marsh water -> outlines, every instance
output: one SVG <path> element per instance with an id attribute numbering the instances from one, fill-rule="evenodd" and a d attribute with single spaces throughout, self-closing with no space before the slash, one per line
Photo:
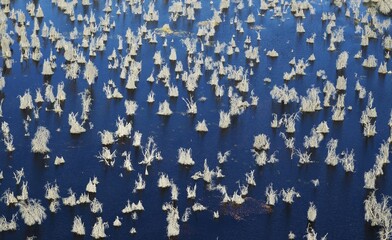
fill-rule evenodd
<path id="1" fill-rule="evenodd" d="M 179 189 L 179 199 L 176 203 L 181 216 L 196 201 L 209 208 L 204 212 L 192 212 L 188 223 L 180 222 L 180 239 L 286 239 L 290 230 L 301 240 L 308 226 L 307 211 L 310 201 L 316 205 L 318 212 L 316 221 L 311 225 L 320 236 L 327 234 L 329 239 L 376 239 L 378 229 L 365 222 L 363 202 L 370 191 L 364 189 L 364 172 L 372 168 L 381 143 L 390 136 L 388 122 L 392 105 L 392 88 L 391 75 L 379 75 L 377 70 L 361 67 L 363 59 L 353 59 L 354 54 L 361 50 L 364 57 L 373 54 L 381 64 L 385 53 L 382 47 L 382 36 L 370 40 L 368 48 L 360 48 L 361 34 L 355 33 L 356 21 L 345 16 L 345 6 L 339 9 L 328 1 L 311 1 L 316 14 L 305 13 L 303 21 L 306 33 L 296 34 L 297 19 L 289 11 L 280 18 L 274 18 L 271 9 L 258 15 L 260 3 L 255 0 L 253 8 L 247 5 L 240 11 L 235 10 L 235 3 L 220 15 L 223 21 L 217 28 L 210 47 L 206 45 L 203 54 L 217 61 L 224 55 L 226 64 L 249 69 L 249 62 L 245 57 L 244 41 L 248 35 L 252 40 L 251 45 L 259 48 L 260 60 L 252 69 L 254 73 L 250 78 L 249 87 L 259 98 L 258 107 L 248 107 L 240 116 L 232 116 L 232 123 L 228 129 L 219 128 L 219 111 L 229 109 L 228 88 L 236 83 L 222 75 L 219 81 L 225 86 L 225 95 L 220 98 L 215 97 L 214 88 L 208 84 L 212 71 L 203 70 L 193 97 L 197 101 L 198 113 L 194 116 L 186 114 L 186 104 L 182 99 L 190 96 L 180 78 L 175 80 L 174 65 L 168 59 L 171 45 L 177 49 L 177 59 L 183 61 L 186 70 L 187 52 L 181 40 L 190 37 L 196 38 L 198 23 L 213 17 L 212 7 L 219 9 L 219 2 L 202 1 L 202 9 L 195 12 L 195 22 L 180 16 L 176 23 L 170 21 L 168 11 L 171 1 L 155 1 L 156 8 L 159 12 L 159 22 L 147 23 L 147 29 L 154 30 L 168 23 L 175 34 L 166 35 L 168 47 L 163 47 L 164 37 L 157 36 L 158 44 L 151 44 L 145 39 L 135 59 L 143 63 L 136 90 L 126 90 L 126 81 L 120 79 L 120 69 L 108 69 L 108 57 L 118 45 L 117 35 L 124 36 L 128 28 L 135 32 L 144 21 L 141 15 L 134 15 L 129 10 L 117 16 L 115 6 L 109 18 L 117 24 L 108 35 L 106 50 L 91 58 L 100 73 L 95 84 L 89 86 L 80 73 L 77 80 L 67 80 L 60 64 L 64 63 L 63 50 L 57 53 L 53 42 L 40 37 L 43 57 L 38 63 L 30 60 L 19 63 L 20 52 L 16 35 L 10 35 L 15 41 L 12 46 L 15 62 L 10 70 L 2 70 L 7 83 L 0 96 L 4 99 L 2 121 L 8 121 L 16 150 L 8 154 L 0 143 L 0 168 L 4 173 L 4 178 L 0 183 L 0 193 L 9 188 L 18 194 L 19 190 L 13 178 L 13 172 L 22 168 L 26 171 L 23 181 L 28 181 L 29 197 L 39 199 L 46 209 L 47 217 L 41 225 L 27 227 L 19 216 L 17 231 L 0 233 L 0 239 L 23 239 L 33 235 L 40 239 L 83 239 L 70 232 L 74 216 L 79 215 L 85 223 L 87 239 L 98 215 L 111 226 L 105 231 L 110 239 L 166 239 L 167 220 L 161 205 L 170 201 L 170 191 L 157 188 L 159 173 L 167 173 Z M 310 149 L 312 164 L 299 165 L 297 156 L 292 157 L 279 134 L 285 128 L 271 129 L 272 114 L 296 113 L 299 109 L 300 103 L 280 104 L 271 98 L 270 92 L 274 85 L 294 87 L 300 96 L 306 96 L 306 90 L 312 86 L 322 89 L 326 81 L 316 77 L 316 71 L 324 69 L 329 80 L 335 84 L 338 76 L 342 74 L 347 78 L 345 105 L 353 108 L 346 111 L 345 121 L 332 122 L 332 107 L 312 113 L 302 113 L 296 124 L 295 147 L 303 150 L 303 137 L 322 121 L 327 121 L 330 131 L 317 149 Z M 141 131 L 143 146 L 152 135 L 164 160 L 155 162 L 148 169 L 149 174 L 145 175 L 145 167 L 138 164 L 142 159 L 141 149 L 132 146 L 132 139 L 121 139 L 110 147 L 118 153 L 113 167 L 105 165 L 96 158 L 102 148 L 98 131 L 108 130 L 115 131 L 117 116 L 124 117 L 133 124 L 132 132 Z M 231 154 L 227 162 L 220 165 L 224 178 L 214 180 L 213 185 L 226 185 L 229 195 L 238 189 L 238 183 L 245 184 L 245 173 L 255 170 L 256 187 L 251 186 L 244 205 L 236 206 L 221 204 L 222 196 L 201 180 L 195 181 L 190 178 L 195 172 L 203 170 L 203 163 L 206 158 L 211 169 L 218 166 L 217 153 L 229 150 Z M 103 213 L 92 214 L 88 205 L 69 207 L 62 205 L 57 213 L 49 213 L 49 202 L 44 198 L 46 182 L 57 182 L 62 197 L 66 197 L 69 187 L 79 195 L 84 192 L 89 179 L 95 176 L 99 181 L 95 196 L 103 205 Z M 60 116 L 52 111 L 44 111 L 51 106 L 45 101 L 39 113 L 39 119 L 35 119 L 32 112 L 19 110 L 19 96 L 29 89 L 34 97 L 37 88 L 44 92 L 46 82 L 54 86 L 64 81 L 67 98 L 62 105 L 63 112 Z M 40 4 L 46 16 L 38 24 L 52 22 L 56 29 L 69 41 L 69 33 L 76 27 L 81 34 L 84 23 L 70 20 L 57 6 L 49 1 L 33 1 Z M 369 139 L 363 136 L 360 122 L 361 112 L 366 108 L 367 98 L 360 100 L 354 86 L 357 79 L 368 91 L 372 91 L 378 115 L 376 120 L 377 134 Z M 333 168 L 324 163 L 327 152 L 326 144 L 330 138 L 338 139 L 337 153 L 353 149 L 355 153 L 355 171 L 347 174 L 340 164 Z M 90 90 L 93 100 L 85 133 L 75 135 L 69 134 L 68 113 L 82 111 L 80 95 L 86 89 Z M 170 82 L 179 87 L 179 98 L 169 98 L 163 82 L 147 83 L 147 79 L 154 69 L 155 76 L 159 71 L 152 58 L 156 51 L 160 51 L 172 74 Z M 251 152 L 254 136 L 263 133 L 270 137 L 271 147 L 268 154 L 275 152 L 279 162 L 258 167 Z M 336 13 L 336 25 L 344 28 L 345 41 L 336 45 L 336 51 L 328 51 L 329 38 L 322 38 L 327 23 L 320 20 L 322 12 Z M 280 199 L 274 207 L 265 206 L 265 189 L 271 182 L 276 190 L 293 187 L 302 195 L 291 206 Z M 38 126 L 45 126 L 51 133 L 49 158 L 31 152 L 31 140 Z M 293 57 L 307 59 L 313 52 L 316 59 L 306 70 L 306 75 L 284 83 L 283 73 L 292 71 L 288 63 Z M 382 176 L 376 180 L 377 196 L 392 195 L 390 165 L 386 165 Z M 230 56 L 214 53 L 213 45 L 216 41 L 228 43 L 233 35 L 240 52 Z M 92 11 L 96 18 L 103 17 L 104 1 L 95 1 L 87 8 L 78 3 L 75 7 L 75 13 L 89 16 Z M 132 202 L 142 201 L 145 209 L 136 219 L 120 213 L 128 199 Z M 51 78 L 44 78 L 41 74 L 44 59 L 48 58 L 51 50 L 57 55 L 57 68 Z M 191 148 L 195 166 L 185 167 L 177 164 L 177 152 L 180 147 Z M 107 99 L 102 89 L 109 79 L 113 80 L 125 98 L 119 100 Z M 231 22 L 234 17 L 245 21 L 249 13 L 254 13 L 256 22 L 252 24 L 243 23 L 244 33 L 239 33 Z M 349 51 L 348 68 L 338 73 L 335 66 L 337 57 L 342 51 Z M 124 103 L 125 99 L 135 100 L 139 106 L 134 117 L 126 117 Z M 158 103 L 168 99 L 173 115 L 165 117 L 157 115 Z M 135 171 L 127 172 L 122 167 L 123 151 L 130 151 Z M 18 207 L 0 203 L 0 214 L 9 218 L 18 211 Z M 132 192 L 138 173 L 142 173 L 146 183 L 146 189 L 136 193 Z M 186 187 L 197 184 L 196 200 L 186 200 Z M 195 124 L 204 119 L 210 130 L 206 133 L 195 132 Z M 28 114 L 32 118 L 28 130 L 31 136 L 25 136 L 23 121 Z M 15 0 L 10 5 L 25 12 L 25 1 Z M 279 53 L 279 57 L 273 60 L 264 54 L 273 48 Z M 56 166 L 52 163 L 56 156 L 64 156 L 65 165 Z M 155 93 L 155 103 L 149 105 L 145 100 L 152 89 Z M 122 217 L 122 227 L 116 228 L 111 225 L 116 216 Z M 31 25 L 26 29 L 30 36 L 34 20 L 26 13 L 27 20 Z M 316 32 L 315 44 L 307 44 L 305 40 Z M 220 219 L 213 219 L 213 211 L 220 210 Z M 82 35 L 71 42 L 76 46 L 81 43 Z M 8 20 L 8 31 L 13 30 L 15 22 Z M 241 94 L 245 100 L 249 100 L 250 92 Z M 138 232 L 134 235 L 128 233 L 132 226 Z M 257 40 L 256 29 L 260 29 L 261 41 Z M 316 187 L 311 181 L 316 179 L 321 183 Z M 88 49 L 82 50 L 88 60 Z M 125 48 L 117 54 L 125 56 Z M 264 78 L 271 78 L 271 83 L 265 82 Z M 142 4 L 147 10 L 148 1 Z M 384 34 L 392 33 L 389 27 Z M 388 59 L 388 69 L 392 65 Z"/>

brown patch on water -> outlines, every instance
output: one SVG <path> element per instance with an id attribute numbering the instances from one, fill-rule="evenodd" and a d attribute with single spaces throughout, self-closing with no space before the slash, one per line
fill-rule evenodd
<path id="1" fill-rule="evenodd" d="M 236 220 L 243 220 L 247 217 L 254 215 L 257 215 L 267 213 L 271 213 L 273 209 L 273 207 L 265 204 L 265 203 L 259 200 L 250 197 L 246 197 L 244 203 L 240 205 L 233 203 L 227 203 L 221 204 L 220 209 L 220 213 L 226 216 L 230 216 L 234 218 Z"/>

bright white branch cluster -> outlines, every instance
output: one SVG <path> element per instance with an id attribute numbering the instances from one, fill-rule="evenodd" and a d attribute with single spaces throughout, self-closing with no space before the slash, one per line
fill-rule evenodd
<path id="1" fill-rule="evenodd" d="M 285 85 L 281 87 L 280 88 L 275 85 L 271 91 L 270 90 L 271 97 L 279 102 L 277 103 L 282 103 L 285 105 L 289 103 L 290 102 L 298 102 L 299 100 L 296 90 L 293 88 L 289 89 L 287 85 Z"/>
<path id="2" fill-rule="evenodd" d="M 50 150 L 47 145 L 49 141 L 50 137 L 50 133 L 49 130 L 42 126 L 39 126 L 31 142 L 31 149 L 33 153 L 39 153 L 44 154 L 50 152 Z"/>

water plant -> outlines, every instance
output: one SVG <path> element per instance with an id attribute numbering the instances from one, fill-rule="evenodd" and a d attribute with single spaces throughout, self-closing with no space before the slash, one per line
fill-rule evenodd
<path id="1" fill-rule="evenodd" d="M 40 201 L 36 199 L 29 199 L 26 201 L 20 202 L 16 205 L 19 207 L 19 212 L 26 225 L 31 226 L 36 224 L 40 225 L 46 218 L 47 216 L 45 212 L 45 208 L 41 205 Z"/>
<path id="2" fill-rule="evenodd" d="M 49 141 L 50 137 L 50 131 L 46 128 L 42 126 L 39 126 L 31 142 L 31 151 L 34 153 L 39 153 L 44 154 L 50 152 L 50 150 L 47 145 Z"/>

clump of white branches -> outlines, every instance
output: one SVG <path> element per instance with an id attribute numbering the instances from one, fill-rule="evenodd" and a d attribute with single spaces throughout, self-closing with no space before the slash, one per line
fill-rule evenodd
<path id="1" fill-rule="evenodd" d="M 253 60 L 258 61 L 259 57 L 259 51 L 258 47 L 249 46 L 249 47 L 245 52 L 245 57 L 250 60 Z"/>
<path id="2" fill-rule="evenodd" d="M 104 82 L 103 90 L 105 94 L 107 99 L 117 98 L 120 99 L 123 97 L 122 95 L 115 86 L 114 82 L 111 80 L 110 79 L 107 85 Z M 114 91 L 112 91 L 112 86 L 114 89 Z"/>
<path id="3" fill-rule="evenodd" d="M 9 189 L 7 189 L 3 194 L 1 198 L 0 199 L 2 201 L 7 205 L 5 206 L 10 206 L 18 203 L 18 200 L 16 196 L 15 198 L 14 192 L 13 192 Z"/>
<path id="4" fill-rule="evenodd" d="M 114 222 L 113 221 L 113 226 L 116 227 L 121 227 L 122 225 L 122 223 L 119 216 L 116 216 L 116 218 Z"/>
<path id="5" fill-rule="evenodd" d="M 132 164 L 131 160 L 131 156 L 130 152 L 124 151 L 121 156 L 125 157 L 123 165 L 123 168 L 127 170 L 129 172 L 133 171 L 134 170 Z"/>
<path id="6" fill-rule="evenodd" d="M 220 128 L 225 129 L 229 127 L 231 123 L 230 113 L 227 113 L 223 111 L 220 111 L 219 126 Z"/>
<path id="7" fill-rule="evenodd" d="M 187 186 L 186 190 L 187 194 L 187 199 L 195 199 L 196 197 L 196 193 L 197 185 L 195 184 L 193 188 L 191 186 Z"/>
<path id="8" fill-rule="evenodd" d="M 345 108 L 343 107 L 334 106 L 332 109 L 332 114 L 333 112 L 332 119 L 334 121 L 344 121 L 345 113 Z M 341 96 L 340 94 L 339 96 Z"/>
<path id="9" fill-rule="evenodd" d="M 376 161 L 374 167 L 374 168 L 376 171 L 377 175 L 382 175 L 383 173 L 382 169 L 384 165 L 390 163 L 389 158 L 389 146 L 388 142 L 383 142 L 380 147 L 379 149 L 379 153 L 376 156 Z"/>
<path id="10" fill-rule="evenodd" d="M 325 134 L 329 133 L 329 129 L 328 125 L 326 121 L 322 121 L 316 128 L 316 132 L 318 133 Z"/>
<path id="11" fill-rule="evenodd" d="M 106 230 L 109 226 L 110 225 L 106 222 L 103 222 L 102 218 L 101 217 L 97 217 L 97 220 L 93 226 L 92 232 L 91 233 L 91 237 L 95 238 L 93 239 L 99 239 L 104 238 L 108 235 L 105 234 L 105 228 Z"/>
<path id="12" fill-rule="evenodd" d="M 384 37 L 383 42 L 382 44 L 385 50 L 387 51 L 391 51 L 392 49 L 392 37 L 390 35 L 386 35 L 388 36 Z"/>
<path id="13" fill-rule="evenodd" d="M 268 150 L 270 147 L 270 139 L 266 136 L 268 135 L 263 134 L 259 134 L 259 135 L 254 136 L 254 140 L 253 147 L 254 148 L 258 150 Z"/>
<path id="14" fill-rule="evenodd" d="M 64 90 L 64 82 L 60 82 L 57 86 L 56 100 L 60 101 L 61 102 L 65 101 L 66 99 L 66 94 Z"/>
<path id="15" fill-rule="evenodd" d="M 152 91 L 151 90 L 147 97 L 147 102 L 149 103 L 153 103 L 155 100 L 155 93 Z"/>
<path id="16" fill-rule="evenodd" d="M 271 183 L 272 184 L 268 185 L 265 191 L 266 200 L 266 204 L 269 205 L 274 206 L 278 200 L 278 197 L 277 190 L 274 190 L 273 188 L 273 184 Z"/>
<path id="17" fill-rule="evenodd" d="M 178 97 L 179 95 L 179 91 L 177 86 L 175 85 L 170 85 L 172 86 L 168 86 L 168 96 L 174 98 Z"/>
<path id="18" fill-rule="evenodd" d="M 182 165 L 189 166 L 196 164 L 192 158 L 191 148 L 187 149 L 183 148 L 179 148 L 178 151 L 178 163 Z"/>
<path id="19" fill-rule="evenodd" d="M 138 107 L 138 103 L 137 105 L 136 101 L 129 100 L 125 100 L 124 104 L 126 109 L 126 115 L 131 116 L 135 115 L 137 109 Z"/>
<path id="20" fill-rule="evenodd" d="M 29 196 L 28 189 L 28 182 L 23 182 L 23 183 L 20 189 L 21 189 L 21 191 L 20 195 L 16 196 L 17 200 L 20 201 L 24 201 L 28 200 Z"/>
<path id="21" fill-rule="evenodd" d="M 189 98 L 191 99 L 187 99 L 183 98 L 183 100 L 186 104 L 187 108 L 187 113 L 190 114 L 197 114 L 197 107 L 196 102 L 194 102 L 192 97 Z"/>
<path id="22" fill-rule="evenodd" d="M 257 107 L 259 99 L 260 98 L 256 95 L 255 95 L 253 90 L 251 91 L 251 95 L 250 97 L 251 101 L 250 105 L 254 107 Z"/>
<path id="23" fill-rule="evenodd" d="M 144 211 L 144 207 L 141 201 L 140 200 L 136 203 L 132 203 L 132 205 L 128 199 L 127 202 L 126 206 L 122 209 L 122 213 L 124 213 L 125 214 L 134 212 L 139 211 Z"/>
<path id="24" fill-rule="evenodd" d="M 227 193 L 226 186 L 222 185 L 219 184 L 216 188 L 221 194 L 223 198 L 221 202 L 224 203 L 226 203 L 231 202 L 231 198 L 229 197 Z"/>
<path id="25" fill-rule="evenodd" d="M 191 178 L 194 180 L 197 180 L 201 178 L 207 183 L 211 183 L 213 175 L 214 176 L 218 176 L 218 174 L 220 171 L 219 167 L 216 174 L 213 169 L 211 171 L 208 165 L 207 160 L 206 158 L 204 162 L 204 167 L 203 171 L 199 171 L 194 174 Z"/>
<path id="26" fill-rule="evenodd" d="M 158 187 L 161 188 L 169 188 L 171 186 L 171 182 L 167 174 L 161 173 L 159 175 L 158 183 Z"/>
<path id="27" fill-rule="evenodd" d="M 151 135 L 148 139 L 147 144 L 143 147 L 141 147 L 141 151 L 143 156 L 143 160 L 138 163 L 143 165 L 150 166 L 154 160 L 162 160 L 162 157 L 160 151 L 158 151 L 158 148 L 152 136 Z"/>
<path id="28" fill-rule="evenodd" d="M 311 153 L 310 153 L 306 151 L 302 152 L 299 150 L 295 150 L 296 154 L 299 158 L 299 164 L 303 165 L 304 164 L 312 163 L 314 161 L 311 161 Z"/>
<path id="29" fill-rule="evenodd" d="M 285 105 L 289 103 L 290 102 L 298 102 L 299 100 L 295 88 L 293 88 L 289 89 L 287 85 L 285 85 L 279 88 L 275 84 L 273 88 L 270 92 L 270 96 L 271 94 L 272 98 L 278 101 L 278 103 L 282 103 Z"/>
<path id="30" fill-rule="evenodd" d="M 159 103 L 159 108 L 157 113 L 158 115 L 167 116 L 171 115 L 173 113 L 170 108 L 169 101 L 168 103 L 165 99 L 165 101 L 161 103 Z"/>
<path id="31" fill-rule="evenodd" d="M 45 198 L 49 200 L 50 202 L 49 209 L 52 213 L 56 213 L 58 211 L 60 204 L 58 200 L 60 197 L 59 192 L 59 188 L 57 184 L 57 183 L 52 184 L 48 183 L 45 186 Z"/>
<path id="32" fill-rule="evenodd" d="M 192 211 L 195 212 L 196 212 L 204 211 L 208 208 L 206 207 L 200 203 L 196 202 L 192 205 Z"/>
<path id="33" fill-rule="evenodd" d="M 242 96 L 240 96 L 235 93 L 230 98 L 230 108 L 229 112 L 231 116 L 240 115 L 244 112 L 244 111 L 249 105 L 250 104 L 246 101 L 243 101 L 242 98 Z"/>
<path id="34" fill-rule="evenodd" d="M 86 130 L 82 125 L 84 124 L 77 121 L 77 117 L 78 113 L 74 114 L 76 113 L 70 112 L 68 116 L 68 123 L 70 126 L 70 133 L 73 134 L 80 134 L 86 131 Z"/>
<path id="35" fill-rule="evenodd" d="M 217 153 L 217 159 L 219 164 L 224 164 L 222 163 L 227 162 L 228 157 L 230 156 L 231 152 L 230 150 L 226 151 L 224 153 L 220 152 Z"/>
<path id="36" fill-rule="evenodd" d="M 311 225 L 312 224 L 308 224 L 306 231 L 306 233 L 303 237 L 309 240 L 316 240 L 317 238 L 318 233 L 315 231 Z M 326 240 L 327 238 L 328 233 L 326 234 L 319 239 L 323 240 Z M 341 4 L 340 0 L 338 1 L 334 1 L 335 6 L 337 4 Z"/>
<path id="37" fill-rule="evenodd" d="M 68 191 L 68 196 L 64 198 L 62 198 L 62 203 L 66 206 L 71 206 L 71 207 L 76 205 L 77 203 L 76 194 L 73 192 L 71 188 L 69 188 Z"/>
<path id="38" fill-rule="evenodd" d="M 45 88 L 45 100 L 50 103 L 54 103 L 56 100 L 56 98 L 53 92 L 53 86 L 49 84 L 47 84 Z"/>
<path id="39" fill-rule="evenodd" d="M 344 34 L 344 29 L 343 27 L 339 27 L 336 29 L 332 31 L 332 26 L 335 26 L 335 22 L 333 21 L 332 21 L 328 24 L 327 29 L 326 33 L 331 34 L 330 42 L 330 45 L 328 49 L 330 51 L 334 51 L 336 50 L 335 43 L 340 43 L 345 41 Z"/>
<path id="40" fill-rule="evenodd" d="M 104 145 L 110 145 L 114 143 L 115 141 L 114 133 L 107 130 L 102 130 L 104 131 L 99 131 L 98 134 L 100 135 L 101 139 L 101 144 Z"/>
<path id="41" fill-rule="evenodd" d="M 135 147 L 140 147 L 141 145 L 142 133 L 138 131 L 135 131 L 133 138 L 133 143 L 131 144 Z"/>
<path id="42" fill-rule="evenodd" d="M 82 110 L 81 119 L 84 121 L 88 120 L 88 114 L 90 111 L 90 109 L 92 101 L 91 94 L 89 90 L 87 89 L 83 92 L 79 93 L 80 97 L 81 95 L 82 105 Z"/>
<path id="43" fill-rule="evenodd" d="M 345 52 L 340 53 L 337 60 L 336 61 L 336 70 L 341 70 L 347 67 L 347 63 L 349 56 L 347 51 L 343 51 Z"/>
<path id="44" fill-rule="evenodd" d="M 82 193 L 79 197 L 77 201 L 75 202 L 78 204 L 87 204 L 91 202 L 90 198 L 88 193 Z M 87 189 L 86 190 L 87 192 Z"/>
<path id="45" fill-rule="evenodd" d="M 346 78 L 343 76 L 338 76 L 336 86 L 336 90 L 341 91 L 345 91 L 347 88 L 347 78 Z"/>
<path id="46" fill-rule="evenodd" d="M 54 74 L 54 71 L 53 70 L 51 61 L 49 59 L 45 59 L 43 64 L 43 68 L 41 74 L 45 76 L 50 76 Z"/>
<path id="47" fill-rule="evenodd" d="M 363 128 L 363 135 L 366 137 L 371 137 L 375 136 L 377 132 L 376 129 L 376 125 L 374 121 L 373 125 L 371 122 L 368 122 L 363 125 L 364 130 Z"/>
<path id="48" fill-rule="evenodd" d="M 324 101 L 323 103 L 324 107 L 330 107 L 330 99 L 335 97 L 336 92 L 336 88 L 335 87 L 331 82 L 327 80 L 324 86 L 323 91 L 325 95 L 324 97 Z"/>
<path id="49" fill-rule="evenodd" d="M 44 154 L 50 152 L 50 150 L 47 145 L 49 141 L 50 137 L 50 131 L 44 127 L 43 126 L 39 126 L 31 142 L 31 151 L 34 153 L 39 153 Z"/>
<path id="50" fill-rule="evenodd" d="M 74 218 L 72 227 L 71 232 L 76 234 L 79 235 L 85 235 L 85 231 L 84 222 L 83 224 L 82 220 L 80 216 L 75 216 Z"/>
<path id="51" fill-rule="evenodd" d="M 343 167 L 346 172 L 354 172 L 355 165 L 354 164 L 354 159 L 355 153 L 354 155 L 354 150 L 351 150 L 351 152 L 347 152 L 349 151 L 347 150 L 341 153 L 342 157 L 340 159 L 341 164 L 342 162 Z"/>
<path id="52" fill-rule="evenodd" d="M 97 178 L 98 177 L 94 177 L 92 181 L 90 177 L 88 184 L 86 186 L 86 191 L 89 193 L 96 193 L 96 188 L 99 182 Z M 90 201 L 89 198 L 88 200 Z M 82 199 L 82 196 L 81 197 Z"/>
<path id="53" fill-rule="evenodd" d="M 312 87 L 307 90 L 307 96 L 303 97 L 301 95 L 301 108 L 300 108 L 302 112 L 314 112 L 322 109 L 320 99 L 318 95 L 320 92 L 320 90 L 321 89 Z"/>
<path id="54" fill-rule="evenodd" d="M 96 77 L 98 77 L 98 70 L 97 68 L 91 60 L 89 60 L 86 65 L 85 68 L 85 70 L 83 74 L 83 78 L 87 81 L 88 85 L 90 85 L 94 84 Z"/>
<path id="55" fill-rule="evenodd" d="M 295 138 L 293 137 L 288 137 L 282 132 L 281 131 L 279 135 L 283 138 L 285 145 L 285 147 L 291 151 L 291 159 L 293 158 L 295 151 Z"/>
<path id="56" fill-rule="evenodd" d="M 179 190 L 176 184 L 171 181 L 171 200 L 174 201 L 178 201 Z"/>
<path id="57" fill-rule="evenodd" d="M 373 55 L 369 55 L 368 58 L 364 59 L 363 63 L 362 64 L 363 67 L 368 68 L 376 68 L 377 66 L 377 60 L 375 56 Z"/>
<path id="58" fill-rule="evenodd" d="M 28 199 L 27 201 L 23 201 L 18 203 L 17 206 L 19 206 L 19 212 L 26 225 L 31 226 L 37 224 L 41 225 L 40 224 L 45 220 L 47 216 L 45 212 L 45 208 L 41 205 L 40 201 L 35 199 Z"/>
<path id="59" fill-rule="evenodd" d="M 388 72 L 387 66 L 387 62 L 382 62 L 384 63 L 380 63 L 380 65 L 378 69 L 378 73 L 381 74 L 387 74 Z"/>
<path id="60" fill-rule="evenodd" d="M 56 200 L 60 198 L 59 192 L 59 188 L 57 184 L 57 183 L 52 184 L 48 183 L 46 183 L 45 186 L 45 198 L 52 201 Z"/>
<path id="61" fill-rule="evenodd" d="M 322 134 L 317 132 L 315 128 L 313 128 L 312 127 L 310 136 L 305 136 L 304 138 L 304 142 L 303 144 L 306 149 L 311 148 L 318 148 L 320 143 L 323 139 L 324 138 Z"/>
<path id="62" fill-rule="evenodd" d="M 298 75 L 306 75 L 305 69 L 306 71 L 306 69 L 309 65 L 309 63 L 304 61 L 304 59 L 299 59 L 295 64 L 295 74 L 292 74 L 293 76 Z"/>
<path id="63" fill-rule="evenodd" d="M 364 188 L 369 189 L 375 189 L 375 182 L 377 177 L 383 175 L 384 173 L 383 168 L 386 164 L 390 163 L 389 158 L 389 143 L 387 142 L 383 142 L 379 148 L 379 152 L 376 156 L 376 160 L 372 168 L 368 171 L 364 173 L 364 181 L 365 183 Z"/>
<path id="64" fill-rule="evenodd" d="M 369 92 L 368 97 L 368 101 L 365 112 L 366 112 L 366 115 L 370 118 L 376 118 L 377 116 L 377 114 L 376 107 L 373 107 L 373 102 L 374 100 L 372 92 Z"/>
<path id="65" fill-rule="evenodd" d="M 380 228 L 379 233 L 380 239 L 390 239 L 392 236 L 392 217 L 391 208 L 389 205 L 390 196 L 383 196 L 382 201 L 378 202 L 375 195 L 374 190 L 367 198 L 364 202 L 365 216 L 365 221 L 370 222 L 371 226 L 376 226 Z"/>
<path id="66" fill-rule="evenodd" d="M 184 213 L 181 218 L 181 221 L 185 223 L 186 221 L 187 223 L 192 212 L 190 207 L 187 207 L 184 212 Z"/>
<path id="67" fill-rule="evenodd" d="M 38 88 L 36 90 L 36 96 L 34 100 L 35 103 L 43 103 L 44 101 L 41 91 L 41 90 L 42 89 Z"/>
<path id="68" fill-rule="evenodd" d="M 133 192 L 140 191 L 144 189 L 145 189 L 146 183 L 144 179 L 143 179 L 141 174 L 138 174 L 138 178 L 139 179 L 135 180 L 135 185 L 133 191 Z"/>
<path id="69" fill-rule="evenodd" d="M 328 149 L 326 160 L 325 158 L 325 163 L 328 165 L 332 166 L 336 166 L 339 162 L 339 157 L 336 153 L 336 149 L 338 144 L 338 140 L 336 139 L 331 138 L 328 142 L 327 145 L 327 151 Z"/>
<path id="70" fill-rule="evenodd" d="M 294 197 L 298 198 L 301 197 L 299 193 L 296 191 L 294 187 L 290 187 L 292 188 L 282 189 L 280 192 L 280 193 L 282 196 L 282 200 L 287 203 L 290 204 L 292 204 L 294 201 Z"/>
<path id="71" fill-rule="evenodd" d="M 374 99 L 373 100 L 372 92 L 369 92 L 368 97 L 368 103 L 365 110 L 362 113 L 360 120 L 360 122 L 363 126 L 363 135 L 366 137 L 370 137 L 374 136 L 377 132 L 376 131 L 376 123 L 374 120 L 377 116 L 377 112 L 375 107 L 373 107 L 373 103 Z"/>
<path id="72" fill-rule="evenodd" d="M 96 156 L 100 161 L 105 163 L 105 165 L 110 166 L 114 166 L 116 154 L 116 150 L 115 149 L 112 153 L 109 148 L 105 147 L 103 147 L 101 152 L 99 152 L 98 156 Z"/>
<path id="73" fill-rule="evenodd" d="M 90 202 L 90 211 L 93 213 L 102 213 L 103 209 L 103 204 L 100 202 L 99 202 L 97 198 L 94 198 L 93 201 Z"/>
<path id="74" fill-rule="evenodd" d="M 166 219 L 168 224 L 167 227 L 167 235 L 169 238 L 174 237 L 179 235 L 180 231 L 180 227 L 178 222 L 180 218 L 179 215 L 178 208 L 170 204 L 169 203 L 166 209 L 167 213 L 167 217 Z"/>
<path id="75" fill-rule="evenodd" d="M 116 137 L 121 138 L 129 137 L 131 136 L 132 124 L 131 122 L 125 122 L 127 121 L 123 118 L 118 117 L 116 123 L 117 129 L 115 132 Z"/>
<path id="76" fill-rule="evenodd" d="M 208 129 L 205 119 L 201 120 L 203 121 L 198 121 L 196 125 L 195 130 L 198 132 L 208 132 Z"/>
<path id="77" fill-rule="evenodd" d="M 63 64 L 62 67 L 65 71 L 66 72 L 65 77 L 66 78 L 70 80 L 75 80 L 79 77 L 80 69 L 80 64 L 79 66 L 78 62 L 75 61 L 68 64 Z"/>
<path id="78" fill-rule="evenodd" d="M 29 90 L 26 90 L 23 96 L 21 96 L 19 95 L 18 97 L 20 101 L 19 109 L 20 108 L 22 110 L 30 110 L 34 108 L 33 101 L 32 97 Z"/>
<path id="79" fill-rule="evenodd" d="M 15 148 L 13 144 L 13 137 L 11 133 L 10 132 L 9 126 L 7 122 L 2 122 L 1 127 L 1 128 L 3 135 L 3 141 L 6 147 L 7 152 L 12 152 L 16 149 Z"/>
<path id="80" fill-rule="evenodd" d="M 1 216 L 0 219 L 0 233 L 3 232 L 9 231 L 13 231 L 17 230 L 18 225 L 17 224 L 17 218 L 18 220 L 17 214 L 13 214 L 11 220 L 9 221 L 8 222 L 5 216 Z"/>
<path id="81" fill-rule="evenodd" d="M 284 114 L 282 117 L 281 121 L 285 127 L 286 134 L 287 133 L 294 133 L 295 131 L 295 121 L 300 119 L 300 117 L 298 113 L 294 113 L 290 115 L 288 114 Z"/>
<path id="82" fill-rule="evenodd" d="M 314 222 L 316 220 L 317 214 L 317 209 L 315 205 L 314 206 L 313 202 L 310 202 L 309 209 L 308 207 L 307 213 L 307 217 L 310 222 Z"/>
<path id="83" fill-rule="evenodd" d="M 268 50 L 266 54 L 268 56 L 272 58 L 275 58 L 279 56 L 279 53 L 274 49 L 272 50 Z"/>
<path id="84" fill-rule="evenodd" d="M 237 205 L 240 205 L 244 203 L 245 201 L 245 200 L 242 196 L 241 194 L 238 194 L 238 190 L 236 190 L 233 194 L 233 196 L 231 198 L 231 202 L 232 202 Z M 247 187 L 246 190 L 247 192 Z"/>
<path id="85" fill-rule="evenodd" d="M 256 183 L 254 175 L 254 170 L 250 170 L 252 171 L 245 173 L 246 179 L 247 184 L 251 186 L 256 186 Z"/>
<path id="86" fill-rule="evenodd" d="M 282 122 L 280 119 L 279 121 L 276 113 L 272 113 L 273 120 L 272 120 L 270 124 L 271 126 L 271 128 L 276 128 L 281 127 L 279 126 L 283 123 Z"/>
<path id="87" fill-rule="evenodd" d="M 19 185 L 22 179 L 25 175 L 24 174 L 24 168 L 19 169 L 21 170 L 17 170 L 13 173 L 14 177 L 15 180 L 17 185 Z"/>

